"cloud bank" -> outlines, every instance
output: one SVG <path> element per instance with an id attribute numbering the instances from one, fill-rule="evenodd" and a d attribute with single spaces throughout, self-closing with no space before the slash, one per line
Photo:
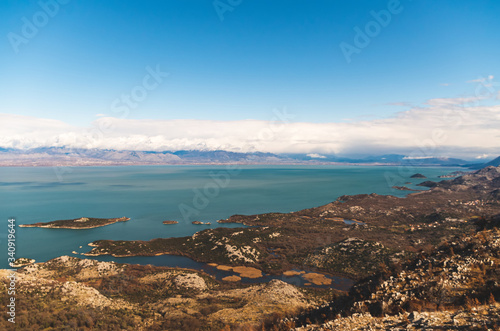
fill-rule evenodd
<path id="1" fill-rule="evenodd" d="M 0 147 L 25 149 L 43 147 L 96 148 L 100 149 L 172 151 L 179 150 L 224 150 L 238 152 L 255 152 L 320 154 L 368 154 L 399 153 L 412 157 L 449 156 L 475 158 L 479 156 L 500 154 L 500 106 L 477 106 L 478 98 L 457 98 L 453 99 L 431 99 L 422 106 L 398 113 L 391 118 L 343 123 L 315 123 L 293 122 L 290 115 L 284 111 L 278 112 L 272 121 L 249 120 L 231 121 L 218 121 L 185 119 L 173 120 L 142 120 L 107 117 L 101 117 L 94 121 L 91 127 L 77 127 L 57 120 L 36 118 L 10 114 L 0 114 Z"/>

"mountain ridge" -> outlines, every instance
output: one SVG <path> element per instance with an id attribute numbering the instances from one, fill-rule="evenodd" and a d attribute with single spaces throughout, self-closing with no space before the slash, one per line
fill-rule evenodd
<path id="1" fill-rule="evenodd" d="M 473 169 L 479 169 L 484 168 L 489 166 L 493 166 L 497 167 L 500 166 L 500 156 L 486 163 L 476 165 L 472 165 L 468 168 Z"/>
<path id="2" fill-rule="evenodd" d="M 422 166 L 438 166 L 477 167 L 482 164 L 473 164 L 469 161 L 457 158 L 439 157 L 412 157 L 399 154 L 388 154 L 377 156 L 351 157 L 337 155 L 303 154 L 278 154 L 263 152 L 236 152 L 221 150 L 142 151 L 128 150 L 96 149 L 79 149 L 63 147 L 39 147 L 27 150 L 7 148 L 0 148 L 0 166 L 77 166 L 100 165 L 164 165 L 201 164 L 344 164 Z"/>

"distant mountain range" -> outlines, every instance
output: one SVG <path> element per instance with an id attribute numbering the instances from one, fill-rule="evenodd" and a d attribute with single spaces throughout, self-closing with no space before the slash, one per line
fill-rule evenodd
<path id="1" fill-rule="evenodd" d="M 397 154 L 389 154 L 378 156 L 371 156 L 360 158 L 355 158 L 341 157 L 333 155 L 325 155 L 320 158 L 316 156 L 310 156 L 311 154 L 304 155 L 302 154 L 285 154 L 286 156 L 296 160 L 309 161 L 314 160 L 324 162 L 347 163 L 355 163 L 360 164 L 373 163 L 386 164 L 409 165 L 431 165 L 454 166 L 463 166 L 471 163 L 472 162 L 455 158 L 439 157 L 413 157 Z"/>
<path id="2" fill-rule="evenodd" d="M 390 154 L 378 156 L 358 157 L 346 157 L 334 155 L 304 154 L 279 154 L 255 152 L 251 153 L 240 153 L 220 150 L 212 151 L 195 150 L 167 151 L 127 151 L 92 149 L 79 149 L 60 147 L 44 147 L 26 150 L 6 148 L 0 148 L 0 166 L 70 166 L 93 165 L 131 165 L 180 164 L 313 164 L 365 164 L 423 166 L 460 166 L 478 169 L 488 165 L 500 166 L 500 157 L 487 163 L 473 163 L 462 159 L 442 157 L 414 158 L 397 154 Z"/>
<path id="3" fill-rule="evenodd" d="M 500 157 L 497 157 L 497 158 L 489 162 L 480 164 L 475 164 L 470 166 L 469 168 L 474 169 L 479 169 L 490 166 L 494 166 L 496 167 L 500 166 Z"/>

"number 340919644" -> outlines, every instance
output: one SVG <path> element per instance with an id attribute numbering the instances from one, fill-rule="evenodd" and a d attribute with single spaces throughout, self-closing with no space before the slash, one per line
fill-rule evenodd
<path id="1" fill-rule="evenodd" d="M 15 253 L 16 249 L 15 244 L 15 231 L 16 233 L 15 224 L 15 219 L 9 219 L 8 222 L 8 262 L 12 267 L 15 261 Z"/>

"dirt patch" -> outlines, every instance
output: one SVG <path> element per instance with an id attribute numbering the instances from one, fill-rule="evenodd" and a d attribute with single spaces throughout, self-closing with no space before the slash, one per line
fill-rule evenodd
<path id="1" fill-rule="evenodd" d="M 217 265 L 216 269 L 217 268 L 219 270 L 228 271 L 230 271 L 234 268 L 230 266 L 221 265 Z"/>
<path id="2" fill-rule="evenodd" d="M 344 219 L 339 217 L 335 217 L 331 218 L 326 218 L 324 219 L 334 221 L 339 222 L 344 222 Z"/>
<path id="3" fill-rule="evenodd" d="M 252 278 L 258 278 L 262 277 L 262 273 L 261 270 L 251 267 L 239 266 L 233 268 L 233 271 L 239 274 L 241 276 L 239 277 Z"/>
<path id="4" fill-rule="evenodd" d="M 222 265 L 219 265 L 215 264 L 215 265 L 218 270 L 227 271 L 234 271 L 234 272 L 239 274 L 239 276 L 235 276 L 239 278 L 242 279 L 239 277 L 251 278 L 259 278 L 263 276 L 261 270 L 252 267 L 240 266 L 234 267 Z"/>
<path id="5" fill-rule="evenodd" d="M 307 273 L 302 276 L 303 278 L 316 285 L 331 285 L 332 281 L 332 280 L 326 277 L 325 275 L 317 273 Z"/>
<path id="6" fill-rule="evenodd" d="M 286 276 L 291 277 L 289 276 L 294 276 L 298 275 L 305 274 L 305 271 L 299 271 L 289 270 L 282 273 L 284 274 L 282 275 Z"/>
<path id="7" fill-rule="evenodd" d="M 236 282 L 241 280 L 241 277 L 240 277 L 233 275 L 232 276 L 228 276 L 221 279 L 224 281 Z"/>

